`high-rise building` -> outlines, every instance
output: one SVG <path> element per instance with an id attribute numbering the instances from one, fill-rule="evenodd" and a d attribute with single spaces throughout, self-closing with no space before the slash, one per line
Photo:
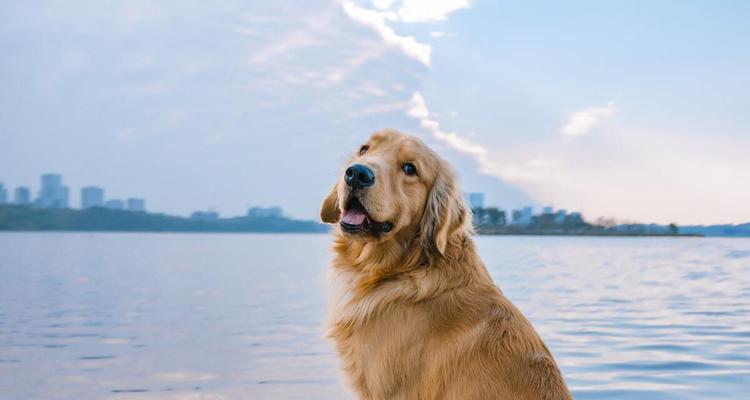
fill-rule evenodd
<path id="1" fill-rule="evenodd" d="M 516 225 L 528 225 L 531 223 L 533 215 L 533 208 L 529 206 L 523 208 L 520 210 L 512 210 L 512 223 Z"/>
<path id="2" fill-rule="evenodd" d="M 569 214 L 568 218 L 571 223 L 576 224 L 582 224 L 584 221 L 581 213 L 579 212 L 573 212 Z"/>
<path id="3" fill-rule="evenodd" d="M 511 224 L 516 225 L 520 225 L 521 223 L 522 215 L 522 211 L 517 209 L 511 211 Z"/>
<path id="4" fill-rule="evenodd" d="M 563 224 L 565 221 L 567 214 L 565 209 L 560 209 L 555 213 L 554 222 L 557 224 Z"/>
<path id="5" fill-rule="evenodd" d="M 94 186 L 89 186 L 81 189 L 81 209 L 85 209 L 95 207 L 102 207 L 104 203 L 104 191 L 102 188 Z"/>
<path id="6" fill-rule="evenodd" d="M 15 190 L 14 201 L 15 199 L 15 204 L 24 205 L 31 203 L 31 196 L 29 188 L 25 187 L 17 187 Z"/>
<path id="7" fill-rule="evenodd" d="M 139 212 L 143 212 L 146 210 L 145 205 L 145 199 L 141 198 L 131 198 L 127 199 L 127 209 L 130 211 Z"/>
<path id="8" fill-rule="evenodd" d="M 484 200 L 485 194 L 483 193 L 469 193 L 468 195 L 469 205 L 471 209 L 484 208 Z"/>
<path id="9" fill-rule="evenodd" d="M 108 209 L 117 210 L 122 210 L 126 207 L 124 201 L 117 199 L 111 199 L 113 200 L 108 200 L 104 203 L 104 207 Z"/>
<path id="10" fill-rule="evenodd" d="M 68 203 L 69 198 L 68 187 L 63 185 L 61 174 L 49 174 L 41 175 L 41 188 L 37 202 L 37 206 L 44 208 L 68 208 L 69 204 Z"/>
<path id="11" fill-rule="evenodd" d="M 4 186 L 3 183 L 0 183 L 0 204 L 5 204 L 8 200 L 7 191 Z"/>
<path id="12" fill-rule="evenodd" d="M 554 211 L 552 206 L 545 206 L 547 207 L 543 207 L 542 214 L 545 215 L 549 215 L 553 214 Z"/>
<path id="13" fill-rule="evenodd" d="M 523 223 L 527 225 L 531 223 L 533 215 L 533 209 L 531 206 L 527 206 L 522 209 L 522 213 Z"/>

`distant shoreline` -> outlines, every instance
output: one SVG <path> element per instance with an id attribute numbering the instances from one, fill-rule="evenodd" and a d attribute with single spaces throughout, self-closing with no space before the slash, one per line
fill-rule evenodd
<path id="1" fill-rule="evenodd" d="M 85 230 L 63 229 L 0 229 L 0 234 L 11 233 L 80 233 L 105 234 L 109 233 L 140 234 L 150 233 L 157 234 L 249 234 L 284 234 L 325 235 L 329 233 L 328 231 L 225 231 L 213 230 L 209 231 L 191 230 Z M 525 236 L 548 237 L 610 237 L 614 238 L 629 237 L 650 237 L 673 238 L 703 238 L 707 236 L 691 234 L 671 235 L 647 234 L 570 234 L 548 233 L 510 233 L 494 234 L 478 233 L 474 236 L 490 237 L 493 236 L 512 236 L 521 237 Z"/>
<path id="2" fill-rule="evenodd" d="M 551 233 L 531 232 L 525 233 L 517 232 L 515 233 L 478 233 L 477 236 L 554 236 L 558 237 L 567 236 L 590 237 L 663 237 L 667 238 L 676 237 L 683 237 L 702 238 L 706 235 L 694 234 L 660 234 L 652 233 L 654 234 L 644 233 Z"/>
<path id="3" fill-rule="evenodd" d="M 250 217 L 239 217 L 219 219 L 198 219 L 151 213 L 109 209 L 97 207 L 82 210 L 66 209 L 44 209 L 25 206 L 0 206 L 0 231 L 40 231 L 51 232 L 58 231 L 81 232 L 155 232 L 246 233 L 321 233 L 329 231 L 327 226 L 316 222 L 290 219 L 282 217 L 254 218 Z"/>
<path id="4" fill-rule="evenodd" d="M 152 213 L 108 209 L 99 207 L 81 210 L 73 209 L 45 209 L 14 205 L 1 205 L 0 210 L 0 232 L 79 232 L 102 233 L 295 233 L 316 234 L 329 233 L 330 226 L 313 221 L 289 219 L 285 217 L 254 218 L 250 217 L 217 218 L 207 220 Z M 740 225 L 692 226 L 682 227 L 676 232 L 630 232 L 593 225 L 573 229 L 524 227 L 513 225 L 501 226 L 477 226 L 478 236 L 574 236 L 597 237 L 750 237 L 750 224 Z"/>
<path id="5" fill-rule="evenodd" d="M 542 227 L 509 225 L 501 226 L 477 226 L 476 230 L 479 235 L 486 236 L 578 236 L 599 237 L 603 236 L 610 237 L 704 237 L 705 235 L 698 233 L 680 232 L 676 229 L 675 231 L 663 230 L 620 230 L 585 223 L 576 227 Z"/>

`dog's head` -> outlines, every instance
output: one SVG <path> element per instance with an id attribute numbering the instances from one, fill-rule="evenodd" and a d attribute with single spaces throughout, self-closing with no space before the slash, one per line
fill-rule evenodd
<path id="1" fill-rule="evenodd" d="M 359 147 L 345 165 L 344 172 L 322 204 L 321 209 L 321 219 L 328 223 L 338 223 L 342 234 L 353 240 L 381 242 L 405 235 L 414 235 L 420 239 L 423 246 L 443 254 L 452 235 L 457 232 L 466 232 L 470 229 L 468 211 L 458 190 L 453 173 L 445 161 L 418 139 L 393 131 L 381 131 L 372 135 L 366 143 Z"/>

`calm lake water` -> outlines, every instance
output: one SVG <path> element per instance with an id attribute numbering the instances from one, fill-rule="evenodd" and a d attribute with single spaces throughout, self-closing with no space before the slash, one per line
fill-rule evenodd
<path id="1" fill-rule="evenodd" d="M 54 399 L 327 399 L 350 398 L 340 382 L 332 349 L 321 333 L 329 239 L 327 235 L 296 235 L 0 233 L 0 396 L 3 400 Z M 495 281 L 531 320 L 556 357 L 576 399 L 746 399 L 750 390 L 750 239 L 595 238 L 569 237 L 478 237 L 477 245 Z"/>

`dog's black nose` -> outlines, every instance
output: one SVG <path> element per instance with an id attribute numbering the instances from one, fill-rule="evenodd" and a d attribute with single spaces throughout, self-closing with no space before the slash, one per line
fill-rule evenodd
<path id="1" fill-rule="evenodd" d="M 354 164 L 346 169 L 345 174 L 345 180 L 347 184 L 351 187 L 355 189 L 370 186 L 375 182 L 375 176 L 372 170 L 360 164 Z"/>

